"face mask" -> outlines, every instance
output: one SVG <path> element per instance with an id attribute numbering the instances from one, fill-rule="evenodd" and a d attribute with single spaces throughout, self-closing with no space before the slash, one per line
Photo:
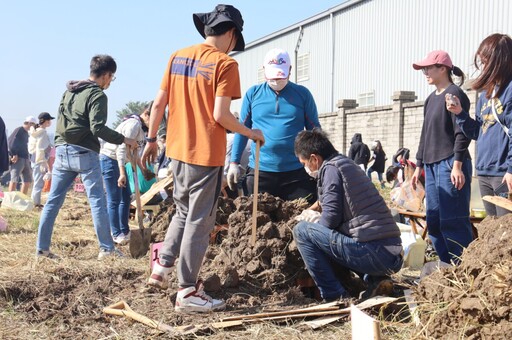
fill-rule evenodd
<path id="1" fill-rule="evenodd" d="M 288 79 L 271 79 L 267 80 L 268 85 L 275 91 L 280 91 L 287 85 L 288 81 Z"/>
<path id="2" fill-rule="evenodd" d="M 305 170 L 306 170 L 307 174 L 313 178 L 317 179 L 318 177 L 318 170 L 312 171 L 310 170 L 308 166 L 304 166 Z"/>

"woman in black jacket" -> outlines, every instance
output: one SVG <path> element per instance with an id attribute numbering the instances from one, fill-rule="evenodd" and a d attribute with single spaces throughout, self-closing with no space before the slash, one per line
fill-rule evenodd
<path id="1" fill-rule="evenodd" d="M 385 169 L 386 155 L 379 140 L 375 140 L 372 147 L 373 153 L 371 157 L 369 162 L 374 162 L 367 170 L 367 174 L 371 181 L 372 175 L 371 177 L 372 172 L 377 172 L 379 182 L 382 188 L 386 187 L 385 186 L 383 178 L 383 174 Z"/>

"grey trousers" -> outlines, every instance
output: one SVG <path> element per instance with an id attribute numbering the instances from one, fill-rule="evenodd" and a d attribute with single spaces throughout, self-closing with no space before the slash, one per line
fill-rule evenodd
<path id="1" fill-rule="evenodd" d="M 495 195 L 494 191 L 502 182 L 504 176 L 478 176 L 481 197 L 488 195 L 493 196 Z M 508 210 L 497 206 L 487 201 L 483 201 L 484 207 L 488 216 L 502 216 L 511 212 Z"/>
<path id="2" fill-rule="evenodd" d="M 174 178 L 173 199 L 176 205 L 176 212 L 171 221 L 167 231 L 163 245 L 160 252 L 160 263 L 165 266 L 172 266 L 178 257 L 177 272 L 179 287 L 184 288 L 195 285 L 204 256 L 209 243 L 209 238 L 215 223 L 217 204 L 222 182 L 223 167 L 208 167 L 188 164 L 180 161 L 172 160 L 170 165 Z"/>

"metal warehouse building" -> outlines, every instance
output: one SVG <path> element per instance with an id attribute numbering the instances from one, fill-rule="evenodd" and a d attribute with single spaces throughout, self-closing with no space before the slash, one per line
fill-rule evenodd
<path id="1" fill-rule="evenodd" d="M 264 55 L 269 49 L 278 47 L 288 51 L 292 59 L 292 69 L 291 80 L 305 86 L 313 93 L 320 113 L 334 112 L 338 110 L 337 103 L 342 99 L 356 99 L 360 108 L 387 105 L 391 102 L 390 98 L 395 91 L 414 91 L 419 100 L 423 100 L 434 88 L 428 86 L 422 73 L 413 69 L 411 63 L 423 59 L 430 50 L 441 49 L 449 52 L 455 65 L 459 66 L 469 77 L 474 73 L 473 60 L 474 54 L 480 42 L 491 33 L 512 33 L 512 1 L 508 0 L 350 0 L 298 23 L 247 44 L 245 52 L 234 52 L 233 56 L 239 63 L 242 88 L 242 94 L 251 86 L 264 81 L 262 66 Z M 243 101 L 237 100 L 232 103 L 232 111 L 239 111 Z"/>

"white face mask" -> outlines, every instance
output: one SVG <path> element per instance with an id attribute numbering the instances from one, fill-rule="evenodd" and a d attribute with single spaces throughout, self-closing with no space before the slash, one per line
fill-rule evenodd
<path id="1" fill-rule="evenodd" d="M 287 85 L 288 81 L 288 79 L 271 79 L 267 80 L 268 85 L 275 91 L 280 91 Z"/>
<path id="2" fill-rule="evenodd" d="M 317 179 L 318 177 L 318 170 L 312 171 L 310 170 L 308 166 L 304 166 L 305 170 L 306 170 L 307 174 L 313 178 Z"/>

